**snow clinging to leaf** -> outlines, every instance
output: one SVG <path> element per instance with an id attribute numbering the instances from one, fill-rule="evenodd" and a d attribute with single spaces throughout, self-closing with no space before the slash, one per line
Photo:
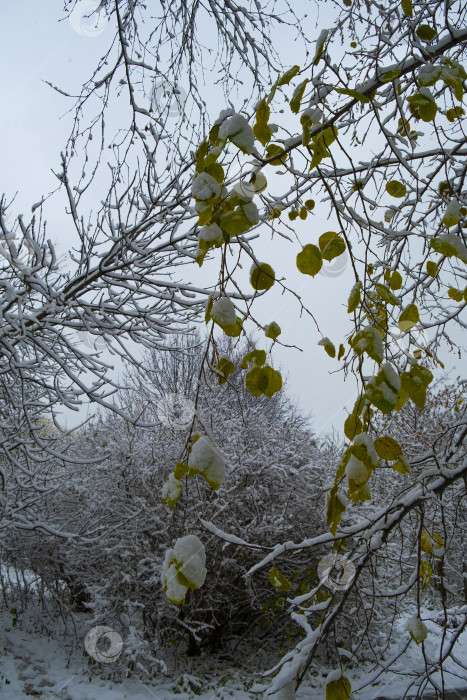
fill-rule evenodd
<path id="1" fill-rule="evenodd" d="M 227 297 L 222 297 L 215 302 L 214 302 L 211 313 L 211 316 L 215 322 L 222 326 L 231 325 L 236 322 L 236 314 L 234 306 L 230 299 Z"/>
<path id="2" fill-rule="evenodd" d="M 231 142 L 235 144 L 242 151 L 247 154 L 251 154 L 254 144 L 254 136 L 253 131 L 247 120 L 241 114 L 234 114 L 223 122 L 219 130 L 219 137 L 223 139 L 229 138 Z"/>
<path id="3" fill-rule="evenodd" d="M 225 476 L 225 460 L 206 435 L 202 436 L 194 444 L 191 451 L 188 464 L 193 471 L 202 475 L 214 491 L 224 482 Z"/>
<path id="4" fill-rule="evenodd" d="M 221 188 L 219 184 L 212 176 L 204 172 L 196 175 L 192 185 L 192 194 L 195 199 L 202 201 L 208 200 L 212 198 L 219 197 L 221 192 Z"/>

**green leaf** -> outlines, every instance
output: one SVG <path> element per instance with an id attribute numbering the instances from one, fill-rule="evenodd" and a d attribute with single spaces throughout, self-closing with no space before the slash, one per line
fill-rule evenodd
<path id="1" fill-rule="evenodd" d="M 366 352 L 370 358 L 374 359 L 378 364 L 382 362 L 384 357 L 384 352 L 381 334 L 376 327 L 368 326 L 354 334 L 356 335 L 351 340 L 351 346 L 356 353 L 356 354 L 361 355 Z"/>
<path id="2" fill-rule="evenodd" d="M 467 74 L 462 65 L 452 60 L 447 60 L 442 68 L 441 77 L 446 85 L 452 89 L 457 100 L 462 102 L 463 96 L 463 86 L 462 81 L 467 78 Z"/>
<path id="3" fill-rule="evenodd" d="M 283 165 L 287 156 L 284 152 L 283 147 L 277 144 L 269 144 L 266 149 L 266 159 L 275 158 L 271 161 L 271 165 L 276 166 Z"/>
<path id="4" fill-rule="evenodd" d="M 267 383 L 265 388 L 264 388 L 263 392 L 268 398 L 272 398 L 272 397 L 276 392 L 281 390 L 282 386 L 282 378 L 279 372 L 275 371 L 272 367 L 267 366 L 261 369 L 265 374 L 267 379 Z"/>
<path id="5" fill-rule="evenodd" d="M 321 235 L 318 242 L 321 253 L 326 247 L 330 241 L 337 237 L 337 233 L 333 231 L 328 231 Z"/>
<path id="6" fill-rule="evenodd" d="M 292 585 L 291 583 L 285 576 L 277 567 L 273 567 L 270 571 L 268 576 L 270 584 L 276 589 L 284 592 L 288 592 Z"/>
<path id="7" fill-rule="evenodd" d="M 314 55 L 313 65 L 317 66 L 320 60 L 323 53 L 325 43 L 328 36 L 328 30 L 322 30 L 316 42 L 315 57 Z"/>
<path id="8" fill-rule="evenodd" d="M 406 473 L 411 474 L 410 466 L 409 465 L 405 458 L 401 457 L 392 465 L 392 467 L 396 472 L 401 473 Z"/>
<path id="9" fill-rule="evenodd" d="M 447 120 L 453 123 L 456 119 L 460 119 L 463 115 L 464 116 L 466 112 L 465 111 L 462 107 L 456 106 L 456 107 L 448 109 L 446 113 Z"/>
<path id="10" fill-rule="evenodd" d="M 272 133 L 271 128 L 267 125 L 263 125 L 255 124 L 253 127 L 253 132 L 256 139 L 264 146 L 270 141 L 272 137 Z"/>
<path id="11" fill-rule="evenodd" d="M 327 128 L 315 135 L 314 135 L 312 140 L 313 156 L 310 166 L 310 170 L 319 165 L 323 158 L 330 155 L 328 148 L 336 139 L 338 131 L 336 126 L 332 126 Z"/>
<path id="12" fill-rule="evenodd" d="M 222 376 L 217 375 L 218 384 L 222 385 L 226 383 L 229 376 L 235 372 L 235 366 L 233 362 L 227 357 L 221 357 L 216 367 L 217 371 L 222 373 Z"/>
<path id="13" fill-rule="evenodd" d="M 351 685 L 346 677 L 342 676 L 341 678 L 332 681 L 326 684 L 326 700 L 349 700 L 351 697 Z"/>
<path id="14" fill-rule="evenodd" d="M 361 416 L 364 408 L 365 408 L 366 401 L 363 393 L 357 399 L 354 405 L 353 412 L 356 416 Z"/>
<path id="15" fill-rule="evenodd" d="M 424 409 L 426 401 L 426 389 L 433 379 L 432 373 L 426 368 L 417 364 L 413 364 L 411 367 L 409 372 L 403 372 L 400 377 L 401 381 L 401 391 L 402 397 L 406 394 L 420 409 Z"/>
<path id="16" fill-rule="evenodd" d="M 254 349 L 245 355 L 242 359 L 240 363 L 240 369 L 247 369 L 251 365 L 257 366 L 261 366 L 265 364 L 266 360 L 266 354 L 265 350 L 259 349 Z"/>
<path id="17" fill-rule="evenodd" d="M 268 125 L 268 121 L 270 116 L 270 108 L 265 99 L 262 99 L 256 112 L 256 122 L 253 128 L 253 132 L 257 140 L 264 146 L 269 142 L 272 136 L 272 131 Z"/>
<path id="18" fill-rule="evenodd" d="M 433 380 L 433 375 L 430 370 L 423 366 L 415 363 L 411 367 L 410 371 L 411 377 L 415 378 L 421 382 L 424 387 L 428 387 Z"/>
<path id="19" fill-rule="evenodd" d="M 330 340 L 329 338 L 325 337 L 318 342 L 318 346 L 323 346 L 328 355 L 332 358 L 336 358 L 336 350 L 334 345 Z"/>
<path id="20" fill-rule="evenodd" d="M 338 486 L 334 485 L 330 491 L 327 503 L 327 510 L 326 514 L 327 520 L 327 524 L 330 529 L 331 534 L 335 536 L 337 529 L 339 523 L 342 515 L 345 511 L 346 507 L 339 495 L 338 490 Z"/>
<path id="21" fill-rule="evenodd" d="M 391 461 L 395 460 L 402 455 L 402 449 L 399 443 L 393 438 L 389 436 L 385 435 L 380 437 L 375 440 L 374 445 L 376 451 L 379 457 L 387 461 Z"/>
<path id="22" fill-rule="evenodd" d="M 246 387 L 253 395 L 257 397 L 263 394 L 270 398 L 278 391 L 282 388 L 282 378 L 279 372 L 275 371 L 269 366 L 262 367 L 254 366 L 247 372 L 245 379 Z"/>
<path id="23" fill-rule="evenodd" d="M 181 480 L 189 470 L 189 466 L 186 464 L 182 463 L 178 462 L 180 463 L 177 463 L 174 469 L 174 475 L 177 480 Z"/>
<path id="24" fill-rule="evenodd" d="M 364 104 L 370 103 L 370 98 L 356 90 L 343 88 L 336 88 L 335 91 L 341 94 L 344 94 L 354 98 L 355 99 Z"/>
<path id="25" fill-rule="evenodd" d="M 448 228 L 449 228 L 459 223 L 461 217 L 460 210 L 460 206 L 458 202 L 453 198 L 448 205 L 443 215 L 442 219 L 442 223 Z"/>
<path id="26" fill-rule="evenodd" d="M 423 530 L 421 536 L 420 544 L 422 551 L 430 555 L 439 556 L 439 550 L 443 550 L 444 544 L 443 539 L 437 534 L 433 532 L 431 535 L 427 530 Z M 438 555 L 436 554 L 438 549 Z"/>
<path id="27" fill-rule="evenodd" d="M 413 17 L 413 9 L 411 0 L 402 0 L 401 5 L 401 7 L 403 11 L 405 16 L 411 18 Z"/>
<path id="28" fill-rule="evenodd" d="M 219 222 L 220 229 L 230 236 L 235 236 L 244 233 L 250 229 L 252 225 L 246 216 L 242 208 L 238 207 L 233 211 L 229 212 L 222 217 Z"/>
<path id="29" fill-rule="evenodd" d="M 467 249 L 461 238 L 453 234 L 448 233 L 431 239 L 430 244 L 431 248 L 440 254 L 449 257 L 457 257 L 465 263 L 467 264 Z"/>
<path id="30" fill-rule="evenodd" d="M 211 219 L 213 210 L 212 204 L 205 202 L 197 202 L 195 208 L 199 216 L 198 219 L 198 224 L 201 226 L 208 224 Z"/>
<path id="31" fill-rule="evenodd" d="M 437 35 L 436 30 L 428 25 L 424 24 L 418 26 L 416 30 L 416 35 L 423 41 L 428 43 L 432 41 Z"/>
<path id="32" fill-rule="evenodd" d="M 368 500 L 371 500 L 371 495 L 368 483 L 356 484 L 353 479 L 348 479 L 348 489 L 347 494 L 350 500 L 355 503 L 362 503 Z"/>
<path id="33" fill-rule="evenodd" d="M 346 245 L 344 239 L 339 236 L 334 232 L 326 232 L 319 237 L 319 247 L 321 252 L 321 256 L 324 260 L 331 261 L 346 251 Z"/>
<path id="34" fill-rule="evenodd" d="M 386 191 L 392 196 L 396 198 L 401 198 L 406 196 L 407 189 L 405 184 L 403 184 L 396 180 L 386 183 Z"/>
<path id="35" fill-rule="evenodd" d="M 225 177 L 224 169 L 222 167 L 219 163 L 213 163 L 205 167 L 205 172 L 211 175 L 218 183 L 222 183 Z"/>
<path id="36" fill-rule="evenodd" d="M 260 102 L 256 111 L 256 124 L 267 125 L 270 115 L 270 110 L 269 106 L 264 98 Z"/>
<path id="37" fill-rule="evenodd" d="M 432 576 L 432 568 L 428 561 L 423 560 L 420 565 L 420 572 L 419 576 L 422 587 L 424 591 L 429 584 Z"/>
<path id="38" fill-rule="evenodd" d="M 441 181 L 439 184 L 439 193 L 442 197 L 453 194 L 453 190 L 449 182 L 445 181 Z"/>
<path id="39" fill-rule="evenodd" d="M 402 389 L 401 389 L 398 394 L 395 404 L 394 409 L 398 412 L 400 411 L 407 401 L 409 397 L 408 393 Z M 401 376 L 401 384 L 402 382 L 402 374 Z"/>
<path id="40" fill-rule="evenodd" d="M 291 79 L 300 71 L 300 67 L 298 65 L 294 65 L 294 66 L 284 73 L 279 79 L 277 84 L 280 86 L 284 85 L 289 84 Z"/>
<path id="41" fill-rule="evenodd" d="M 209 140 L 212 147 L 215 147 L 222 143 L 222 141 L 219 137 L 219 132 L 221 124 L 218 124 L 211 128 L 209 135 Z"/>
<path id="42" fill-rule="evenodd" d="M 428 532 L 424 529 L 421 534 L 421 550 L 428 554 L 431 554 L 432 548 L 432 539 Z"/>
<path id="43" fill-rule="evenodd" d="M 364 394 L 361 394 L 355 403 L 354 408 L 345 421 L 344 426 L 344 432 L 347 438 L 352 441 L 354 440 L 356 436 L 363 432 L 363 424 L 360 418 L 361 415 L 366 402 L 366 398 Z"/>
<path id="44" fill-rule="evenodd" d="M 438 265 L 432 261 L 427 261 L 426 266 L 427 273 L 432 277 L 435 278 L 438 272 Z"/>
<path id="45" fill-rule="evenodd" d="M 399 318 L 398 322 L 398 326 L 401 332 L 407 332 L 416 325 L 419 321 L 419 312 L 417 306 L 414 304 L 410 304 L 403 310 Z"/>
<path id="46" fill-rule="evenodd" d="M 416 406 L 423 410 L 425 406 L 426 400 L 426 388 L 421 384 L 413 381 L 413 379 L 409 373 L 404 372 L 401 376 L 401 386 L 403 391 L 407 393 L 410 398 Z"/>
<path id="47" fill-rule="evenodd" d="M 205 318 L 205 323 L 208 324 L 211 319 L 211 312 L 213 305 L 213 297 L 211 294 L 206 305 Z"/>
<path id="48" fill-rule="evenodd" d="M 343 357 L 345 353 L 345 349 L 343 344 L 342 343 L 339 345 L 338 358 L 336 359 L 340 360 Z M 467 287 L 466 290 L 467 292 Z"/>
<path id="49" fill-rule="evenodd" d="M 336 471 L 335 482 L 336 487 L 338 481 L 343 478 L 346 470 L 346 467 L 352 454 L 351 447 L 348 447 L 344 452 L 338 466 Z"/>
<path id="50" fill-rule="evenodd" d="M 225 334 L 230 337 L 236 337 L 240 336 L 242 329 L 242 322 L 240 317 L 237 317 L 235 324 L 222 326 L 222 328 Z"/>
<path id="51" fill-rule="evenodd" d="M 402 277 L 398 271 L 397 270 L 392 272 L 389 282 L 391 289 L 395 291 L 395 290 L 399 290 L 402 286 Z"/>
<path id="52" fill-rule="evenodd" d="M 363 429 L 363 425 L 358 415 L 357 416 L 353 411 L 346 419 L 344 423 L 344 434 L 349 440 L 353 441 L 356 436 L 361 433 Z"/>
<path id="53" fill-rule="evenodd" d="M 382 284 L 378 283 L 375 286 L 377 292 L 380 298 L 384 301 L 394 306 L 400 306 L 401 302 L 399 298 L 394 295 L 388 288 L 388 287 Z"/>
<path id="54" fill-rule="evenodd" d="M 415 115 L 422 119 L 423 121 L 428 122 L 433 121 L 437 112 L 437 105 L 433 98 L 429 92 L 428 88 L 420 88 L 425 91 L 424 93 L 420 92 L 412 96 L 407 97 L 407 101 L 415 108 Z"/>
<path id="55" fill-rule="evenodd" d="M 362 282 L 358 281 L 352 288 L 348 300 L 348 307 L 347 312 L 351 313 L 356 310 L 361 302 L 361 294 Z"/>
<path id="56" fill-rule="evenodd" d="M 269 290 L 274 285 L 275 279 L 275 273 L 272 267 L 266 263 L 260 263 L 258 267 L 255 263 L 250 270 L 250 283 L 255 290 Z"/>
<path id="57" fill-rule="evenodd" d="M 195 155 L 196 165 L 196 172 L 204 172 L 204 160 L 208 152 L 208 143 L 205 139 L 200 145 L 197 150 Z"/>
<path id="58" fill-rule="evenodd" d="M 394 69 L 386 72 L 380 77 L 380 82 L 385 83 L 391 82 L 395 80 L 399 77 L 401 73 L 401 69 Z"/>
<path id="59" fill-rule="evenodd" d="M 295 89 L 292 97 L 289 102 L 291 110 L 294 114 L 297 114 L 300 108 L 301 102 L 308 80 L 307 78 L 303 82 L 298 85 Z"/>
<path id="60" fill-rule="evenodd" d="M 448 292 L 448 296 L 452 299 L 457 302 L 462 302 L 463 300 L 463 292 L 454 288 L 450 288 Z"/>
<path id="61" fill-rule="evenodd" d="M 432 86 L 440 79 L 442 72 L 442 66 L 432 64 L 428 63 L 421 66 L 418 75 L 418 81 L 421 86 L 425 87 Z"/>
<path id="62" fill-rule="evenodd" d="M 264 327 L 266 337 L 276 341 L 277 337 L 281 334 L 281 329 L 279 325 L 275 322 L 271 322 L 271 323 Z"/>
<path id="63" fill-rule="evenodd" d="M 318 273 L 322 266 L 322 257 L 319 248 L 312 244 L 307 244 L 300 253 L 298 253 L 296 260 L 296 264 L 299 271 L 303 274 L 314 276 Z"/>
<path id="64" fill-rule="evenodd" d="M 398 391 L 398 387 L 397 389 L 389 384 L 387 376 L 382 370 L 377 375 L 372 377 L 366 382 L 365 393 L 366 398 L 384 414 L 388 414 L 395 408 Z"/>

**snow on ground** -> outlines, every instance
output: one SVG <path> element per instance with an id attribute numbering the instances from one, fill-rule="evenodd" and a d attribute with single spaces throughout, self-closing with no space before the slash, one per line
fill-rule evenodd
<path id="1" fill-rule="evenodd" d="M 14 618 L 9 611 L 0 612 L 0 697 L 4 700 L 25 700 L 35 696 L 47 700 L 184 700 L 224 700 L 231 698 L 242 700 L 258 699 L 257 695 L 248 692 L 248 688 L 260 680 L 258 674 L 249 678 L 232 668 L 225 662 L 213 658 L 210 663 L 191 660 L 191 672 L 168 677 L 161 674 L 153 680 L 144 682 L 135 678 L 116 681 L 110 665 L 102 665 L 100 673 L 89 668 L 87 655 L 71 633 L 67 636 L 45 634 L 38 623 L 24 613 L 13 626 Z M 406 653 L 396 664 L 395 672 L 376 678 L 370 666 L 346 672 L 354 691 L 361 689 L 355 697 L 362 700 L 373 700 L 378 697 L 401 699 L 410 682 L 409 670 L 422 668 L 422 649 L 411 642 Z M 324 700 L 326 676 L 331 669 L 322 667 L 312 673 L 307 687 L 300 687 L 296 700 Z M 450 659 L 446 664 L 445 681 L 448 688 L 467 688 L 467 672 Z M 429 632 L 425 645 L 427 656 L 434 655 L 438 649 L 440 628 L 433 622 L 426 622 Z M 457 659 L 465 661 L 467 657 L 467 632 L 464 633 L 456 650 Z M 405 619 L 398 622 L 401 643 L 406 640 Z M 386 662 L 393 654 L 387 654 Z M 433 678 L 439 681 L 439 674 Z"/>
<path id="2" fill-rule="evenodd" d="M 90 665 L 90 659 L 84 650 L 83 638 L 87 631 L 85 614 L 76 615 L 73 623 L 67 622 L 68 630 L 64 626 L 64 621 L 53 621 L 46 610 L 38 613 L 38 609 L 15 613 L 12 604 L 7 610 L 2 600 L 0 606 L 0 700 L 24 700 L 37 696 L 45 700 L 155 700 L 225 700 L 230 697 L 239 700 L 258 700 L 258 695 L 249 692 L 249 688 L 261 681 L 257 661 L 249 673 L 247 662 L 242 669 L 235 668 L 227 661 L 212 657 L 188 659 L 184 670 L 169 676 L 160 672 L 151 680 L 143 680 L 132 677 L 121 680 L 112 664 Z M 422 647 L 411 641 L 406 626 L 411 615 L 407 614 L 397 621 L 394 643 L 381 660 L 381 664 L 388 663 L 399 655 L 390 672 L 382 674 L 380 668 L 369 663 L 348 668 L 344 673 L 351 683 L 355 698 L 359 700 L 372 700 L 382 697 L 400 700 L 412 682 L 411 672 L 420 672 L 424 667 Z M 467 630 L 465 630 L 455 648 L 454 657 L 447 660 L 444 667 L 445 688 L 450 689 L 465 689 L 460 696 L 467 698 Z M 297 700 L 324 700 L 326 678 L 332 667 L 313 666 L 307 681 L 298 691 Z M 420 615 L 429 630 L 423 648 L 428 661 L 437 659 L 442 636 L 440 626 L 436 624 L 437 614 L 426 610 Z M 454 628 L 460 624 L 467 611 L 465 607 L 450 612 L 449 623 L 450 629 L 444 641 L 444 648 L 448 646 Z M 440 684 L 440 672 L 432 676 L 434 682 Z M 427 696 L 435 690 L 432 685 L 423 695 Z M 28 586 L 34 586 L 34 578 L 28 577 Z M 412 685 L 410 695 L 415 696 L 416 688 Z"/>
<path id="3" fill-rule="evenodd" d="M 24 615 L 13 628 L 13 616 L 8 612 L 0 612 L 0 700 L 29 700 L 33 697 L 39 697 L 43 700 L 191 700 L 224 700 L 234 698 L 246 700 L 252 697 L 245 689 L 240 676 L 226 665 L 220 669 L 216 661 L 214 674 L 205 665 L 202 673 L 185 673 L 169 678 L 161 674 L 153 680 L 144 682 L 135 678 L 129 678 L 122 681 L 114 680 L 112 669 L 107 665 L 101 667 L 101 674 L 95 670 L 91 673 L 86 655 L 73 638 L 72 634 L 64 638 L 51 637 L 29 627 L 34 623 Z"/>
<path id="4" fill-rule="evenodd" d="M 352 683 L 352 690 L 362 689 L 356 696 L 362 700 L 372 700 L 380 696 L 399 700 L 411 685 L 413 679 L 409 671 L 421 672 L 425 665 L 423 657 L 422 645 L 418 646 L 411 640 L 406 651 L 392 666 L 392 672 L 374 678 L 381 671 L 372 672 L 370 666 L 366 666 L 361 672 L 354 672 L 352 678 L 350 673 L 347 674 Z M 444 665 L 444 676 L 445 690 L 464 689 L 463 697 L 467 698 L 467 671 L 466 667 L 467 653 L 467 630 L 464 631 L 454 649 L 454 657 L 463 663 L 464 668 L 452 658 L 447 659 Z M 442 638 L 442 628 L 433 621 L 439 615 L 424 610 L 421 616 L 428 629 L 428 635 L 423 647 L 428 661 L 439 659 L 439 648 Z M 410 614 L 397 621 L 395 636 L 398 642 L 392 646 L 383 660 L 387 662 L 397 655 L 397 652 L 404 648 L 409 639 L 406 627 Z M 450 616 L 450 628 L 461 623 L 463 615 L 467 614 L 467 607 L 463 606 L 463 613 Z M 432 675 L 432 679 L 441 689 L 441 675 L 438 671 Z M 451 629 L 445 639 L 443 649 L 449 646 L 449 642 L 453 633 Z M 435 686 L 428 686 L 424 694 L 430 695 L 435 693 Z M 410 695 L 416 696 L 416 686 L 411 686 Z M 372 684 L 366 687 L 368 683 Z"/>

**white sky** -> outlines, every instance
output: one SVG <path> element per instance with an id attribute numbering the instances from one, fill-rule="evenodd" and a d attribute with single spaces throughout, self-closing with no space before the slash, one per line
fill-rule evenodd
<path id="1" fill-rule="evenodd" d="M 76 30 L 63 15 L 60 1 L 2 0 L 1 5 L 2 21 L 0 27 L 0 60 L 3 67 L 0 100 L 0 193 L 6 192 L 8 199 L 18 192 L 12 212 L 28 214 L 32 205 L 58 186 L 58 182 L 51 170 L 59 171 L 60 155 L 71 129 L 70 103 L 42 81 L 48 81 L 75 94 L 105 51 L 113 32 L 108 25 L 88 36 Z M 281 341 L 302 347 L 304 352 L 279 348 L 275 355 L 276 361 L 289 376 L 288 389 L 304 410 L 313 414 L 313 426 L 316 432 L 329 431 L 334 424 L 340 431 L 346 414 L 343 407 L 351 408 L 356 397 L 356 384 L 351 376 L 344 385 L 342 372 L 331 375 L 340 365 L 316 345 L 320 338 L 311 319 L 300 315 L 299 306 L 293 298 L 281 295 L 277 284 L 257 305 L 254 315 L 264 323 L 276 320 L 282 328 Z M 349 329 L 345 306 L 349 291 L 354 281 L 349 269 L 338 259 L 329 264 L 330 274 L 319 274 L 316 278 L 300 275 L 294 266 L 299 244 L 287 244 L 275 238 L 272 244 L 267 233 L 259 243 L 257 256 L 273 265 L 277 276 L 285 276 L 317 318 L 323 334 L 329 336 L 337 347 Z M 47 203 L 48 234 L 64 254 L 71 243 L 72 230 L 71 221 L 64 213 L 64 199 L 59 194 Z M 316 215 L 296 224 L 303 245 L 333 227 L 326 222 L 326 208 L 317 202 Z M 213 120 L 226 105 L 216 101 L 222 94 L 212 90 Z M 309 29 L 312 37 L 326 26 L 324 17 L 317 29 L 314 16 Z M 284 65 L 298 62 L 291 43 L 289 56 L 283 54 Z M 96 191 L 96 203 L 102 198 Z"/>

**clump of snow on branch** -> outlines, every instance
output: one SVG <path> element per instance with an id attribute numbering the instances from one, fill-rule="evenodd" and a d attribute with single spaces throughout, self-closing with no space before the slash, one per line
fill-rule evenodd
<path id="1" fill-rule="evenodd" d="M 211 312 L 211 316 L 215 322 L 222 326 L 235 324 L 236 320 L 236 314 L 234 306 L 230 299 L 227 297 L 222 297 L 215 302 L 214 303 Z"/>
<path id="2" fill-rule="evenodd" d="M 223 457 L 211 442 L 207 436 L 202 436 L 194 444 L 191 451 L 188 463 L 192 473 L 202 475 L 214 491 L 224 482 L 225 476 L 225 462 Z"/>
<path id="3" fill-rule="evenodd" d="M 169 508 L 172 509 L 178 500 L 181 494 L 182 490 L 182 482 L 175 477 L 173 473 L 171 473 L 164 484 L 162 491 L 162 501 L 168 504 Z"/>
<path id="4" fill-rule="evenodd" d="M 162 585 L 170 603 L 179 604 L 184 602 L 188 589 L 195 590 L 201 587 L 204 583 L 207 571 L 205 566 L 206 558 L 204 546 L 196 535 L 188 535 L 177 540 L 174 547 L 166 552 L 161 577 Z"/>
<path id="5" fill-rule="evenodd" d="M 193 181 L 192 188 L 192 195 L 196 200 L 205 201 L 214 198 L 219 197 L 221 192 L 221 188 L 219 184 L 212 176 L 204 172 L 197 174 Z"/>
<path id="6" fill-rule="evenodd" d="M 245 118 L 239 114 L 234 114 L 223 122 L 219 130 L 219 137 L 222 139 L 230 139 L 230 141 L 246 154 L 251 154 L 255 141 L 253 130 Z"/>
<path id="7" fill-rule="evenodd" d="M 413 640 L 418 644 L 426 639 L 428 633 L 428 629 L 424 623 L 420 619 L 416 614 L 408 620 L 406 628 L 409 632 Z"/>

